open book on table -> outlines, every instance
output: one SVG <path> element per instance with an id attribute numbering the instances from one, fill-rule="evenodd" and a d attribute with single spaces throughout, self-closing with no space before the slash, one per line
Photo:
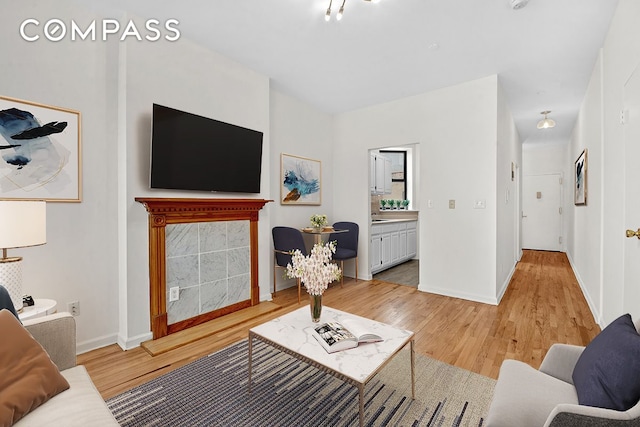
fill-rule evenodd
<path id="1" fill-rule="evenodd" d="M 348 318 L 338 322 L 328 322 L 312 328 L 312 334 L 327 352 L 331 353 L 351 348 L 357 347 L 359 343 L 365 343 L 383 341 L 383 337 L 366 330 L 366 326 L 362 325 L 357 319 Z"/>

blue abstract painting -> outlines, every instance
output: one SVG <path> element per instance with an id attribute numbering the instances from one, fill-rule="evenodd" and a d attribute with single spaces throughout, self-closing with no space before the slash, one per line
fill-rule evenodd
<path id="1" fill-rule="evenodd" d="M 282 174 L 281 181 L 281 204 L 298 204 L 321 205 L 321 161 L 295 156 L 283 153 L 281 156 Z"/>
<path id="2" fill-rule="evenodd" d="M 0 197 L 5 198 L 58 200 L 65 201 L 79 201 L 79 113 L 72 111 L 0 97 Z"/>

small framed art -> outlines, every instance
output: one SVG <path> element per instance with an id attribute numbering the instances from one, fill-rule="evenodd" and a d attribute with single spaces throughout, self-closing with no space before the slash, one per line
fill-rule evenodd
<path id="1" fill-rule="evenodd" d="M 587 205 L 587 174 L 588 170 L 587 153 L 587 149 L 584 149 L 580 155 L 575 162 L 574 177 L 575 177 L 574 196 L 574 205 Z"/>
<path id="2" fill-rule="evenodd" d="M 321 161 L 282 153 L 281 156 L 281 197 L 280 202 L 284 205 L 321 205 Z"/>

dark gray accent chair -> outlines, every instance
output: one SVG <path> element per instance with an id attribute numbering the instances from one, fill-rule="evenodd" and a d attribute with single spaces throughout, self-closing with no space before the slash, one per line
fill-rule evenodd
<path id="1" fill-rule="evenodd" d="M 274 296 L 276 293 L 276 271 L 277 267 L 284 268 L 291 262 L 291 257 L 290 252 L 299 249 L 304 256 L 307 256 L 307 250 L 300 230 L 291 227 L 281 226 L 277 226 L 272 229 L 272 233 L 274 246 Z M 298 304 L 301 300 L 301 282 L 298 278 L 297 282 L 298 290 Z"/>
<path id="2" fill-rule="evenodd" d="M 344 261 L 346 260 L 355 259 L 355 278 L 357 282 L 358 270 L 358 247 L 359 227 L 357 223 L 351 222 L 337 222 L 332 225 L 335 230 L 349 230 L 345 233 L 332 233 L 329 237 L 329 241 L 336 241 L 336 251 L 333 257 L 333 261 L 340 261 L 340 267 L 342 272 L 341 279 L 341 286 L 343 286 L 344 280 Z"/>

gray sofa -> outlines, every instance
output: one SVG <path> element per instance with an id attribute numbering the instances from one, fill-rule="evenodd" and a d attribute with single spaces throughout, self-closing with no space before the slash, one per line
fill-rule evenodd
<path id="1" fill-rule="evenodd" d="M 626 412 L 579 405 L 576 390 L 573 384 L 572 376 L 575 365 L 585 347 L 555 343 L 549 350 L 538 370 L 522 362 L 511 360 L 505 360 L 501 367 L 487 419 L 486 427 L 623 427 L 640 426 L 640 402 Z M 640 321 L 634 324 L 639 329 Z"/>
<path id="2" fill-rule="evenodd" d="M 95 387 L 84 366 L 76 366 L 76 330 L 75 319 L 68 313 L 58 313 L 39 318 L 25 321 L 24 326 L 31 334 L 44 348 L 70 385 L 69 389 L 53 397 L 18 421 L 14 426 L 39 426 L 119 426 Z"/>

